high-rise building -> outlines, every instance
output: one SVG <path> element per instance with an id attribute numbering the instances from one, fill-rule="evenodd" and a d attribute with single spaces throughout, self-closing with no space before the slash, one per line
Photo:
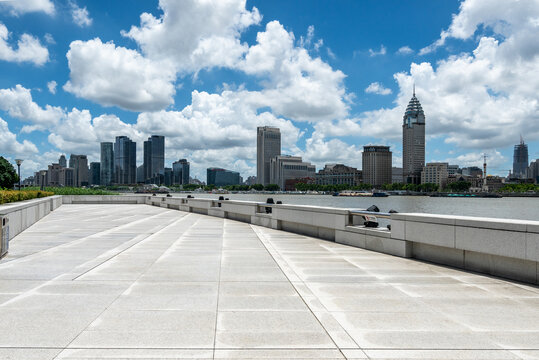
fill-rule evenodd
<path id="1" fill-rule="evenodd" d="M 482 177 L 483 175 L 483 170 L 480 168 L 476 166 L 473 166 L 469 167 L 465 167 L 460 170 L 462 170 L 462 174 L 463 176 L 472 177 Z"/>
<path id="2" fill-rule="evenodd" d="M 138 184 L 142 184 L 145 182 L 144 179 L 144 167 L 145 166 L 141 165 L 136 168 L 136 183 Z"/>
<path id="3" fill-rule="evenodd" d="M 220 168 L 216 168 L 212 167 L 207 169 L 207 185 L 223 186 L 232 185 L 236 185 L 240 184 L 240 176 L 239 172 L 237 172 Z"/>
<path id="4" fill-rule="evenodd" d="M 144 163 L 143 161 L 145 181 L 148 181 L 149 179 L 157 177 L 159 175 L 164 175 L 165 151 L 165 136 L 152 135 L 148 140 L 144 142 Z"/>
<path id="5" fill-rule="evenodd" d="M 520 144 L 514 146 L 513 167 L 513 177 L 522 179 L 527 177 L 528 159 L 528 146 L 524 142 L 521 136 Z"/>
<path id="6" fill-rule="evenodd" d="M 421 172 L 425 164 L 425 115 L 420 103 L 415 94 L 415 84 L 414 89 L 413 96 L 410 101 L 403 117 L 403 183 L 409 183 L 420 184 Z"/>
<path id="7" fill-rule="evenodd" d="M 272 158 L 270 164 L 270 179 L 269 184 L 277 184 L 284 191 L 287 180 L 311 178 L 315 182 L 316 170 L 315 166 L 308 162 L 304 162 L 301 157 L 285 155 L 283 156 L 279 155 Z"/>
<path id="8" fill-rule="evenodd" d="M 83 186 L 87 186 L 89 182 L 88 171 L 88 161 L 86 155 L 77 155 L 71 154 L 69 161 L 69 167 L 74 169 L 74 186 L 78 187 Z"/>
<path id="9" fill-rule="evenodd" d="M 100 185 L 100 169 L 101 167 L 99 162 L 91 162 L 90 165 L 89 184 L 92 185 Z"/>
<path id="10" fill-rule="evenodd" d="M 62 167 L 67 167 L 67 163 L 65 155 L 62 154 L 59 158 L 59 160 L 58 164 Z"/>
<path id="11" fill-rule="evenodd" d="M 189 184 L 190 172 L 190 163 L 185 159 L 180 159 L 172 164 L 173 178 L 173 184 L 181 185 L 185 185 Z"/>
<path id="12" fill-rule="evenodd" d="M 173 169 L 171 168 L 165 167 L 164 170 L 164 182 L 163 182 L 165 186 L 169 186 L 173 185 Z"/>
<path id="13" fill-rule="evenodd" d="M 403 169 L 400 167 L 392 167 L 392 183 L 402 183 L 403 181 Z"/>
<path id="14" fill-rule="evenodd" d="M 362 172 L 356 168 L 344 165 L 345 164 L 326 164 L 324 169 L 319 170 L 316 176 L 316 184 L 321 185 L 343 185 L 356 186 L 360 184 L 362 179 Z"/>
<path id="15" fill-rule="evenodd" d="M 113 172 L 114 174 L 114 159 L 113 142 L 103 142 L 99 145 L 101 146 L 100 165 L 100 185 L 105 186 L 110 186 L 114 179 Z"/>
<path id="16" fill-rule="evenodd" d="M 364 147 L 362 155 L 362 168 L 363 182 L 374 186 L 379 187 L 383 185 L 392 183 L 392 153 L 389 146 L 378 146 L 370 145 Z"/>
<path id="17" fill-rule="evenodd" d="M 421 174 L 421 183 L 432 183 L 437 184 L 440 188 L 444 188 L 448 182 L 448 168 L 449 164 L 441 162 L 433 162 L 431 163 L 427 163 L 423 170 Z"/>
<path id="18" fill-rule="evenodd" d="M 270 163 L 272 158 L 281 155 L 281 134 L 279 128 L 266 126 L 257 128 L 257 182 L 264 185 L 271 183 L 270 178 Z"/>
<path id="19" fill-rule="evenodd" d="M 457 165 L 448 165 L 447 169 L 448 173 L 448 175 L 455 176 L 459 173 L 459 166 Z"/>
<path id="20" fill-rule="evenodd" d="M 48 165 L 47 178 L 47 186 L 56 187 L 60 185 L 59 182 L 59 175 L 62 168 L 61 164 L 57 164 L 53 163 L 54 164 Z"/>
<path id="21" fill-rule="evenodd" d="M 529 167 L 528 168 L 528 178 L 533 179 L 534 183 L 538 184 L 539 182 L 539 159 L 535 159 L 537 160 L 531 162 Z"/>
<path id="22" fill-rule="evenodd" d="M 66 187 L 71 187 L 75 186 L 74 179 L 74 170 L 73 168 L 65 167 L 67 168 L 62 168 L 59 173 L 59 186 Z"/>
<path id="23" fill-rule="evenodd" d="M 117 136 L 114 146 L 114 170 L 115 182 L 118 184 L 136 184 L 136 143 L 132 141 L 126 136 Z"/>

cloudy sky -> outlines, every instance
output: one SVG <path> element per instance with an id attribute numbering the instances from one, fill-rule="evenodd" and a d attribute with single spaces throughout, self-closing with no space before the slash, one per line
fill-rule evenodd
<path id="1" fill-rule="evenodd" d="M 10 159 L 24 158 L 23 176 L 29 175 L 67 153 L 88 154 L 90 161 L 99 161 L 99 143 L 124 134 L 137 141 L 138 163 L 142 163 L 142 141 L 151 134 L 166 135 L 166 165 L 180 158 L 189 158 L 193 174 L 205 181 L 205 169 L 211 165 L 237 170 L 245 177 L 256 174 L 256 126 L 271 125 L 281 128 L 284 154 L 299 155 L 321 167 L 326 163 L 340 162 L 360 168 L 362 145 L 383 144 L 392 146 L 394 165 L 402 164 L 401 126 L 403 113 L 412 93 L 413 84 L 427 116 L 427 161 L 445 161 L 463 166 L 482 165 L 481 153 L 489 154 L 489 173 L 504 175 L 512 168 L 512 148 L 522 135 L 529 146 L 530 159 L 539 158 L 539 0 L 392 1 L 252 0 L 134 0 L 128 1 L 36 0 L 0 1 L 0 154 Z"/>

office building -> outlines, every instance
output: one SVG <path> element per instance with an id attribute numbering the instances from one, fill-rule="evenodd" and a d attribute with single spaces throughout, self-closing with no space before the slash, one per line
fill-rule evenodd
<path id="1" fill-rule="evenodd" d="M 180 159 L 172 164 L 173 178 L 173 184 L 180 185 L 185 185 L 189 184 L 190 172 L 190 163 L 185 159 Z"/>
<path id="2" fill-rule="evenodd" d="M 120 184 L 136 184 L 136 143 L 132 141 L 126 136 L 117 136 L 114 146 L 114 169 L 115 183 Z"/>
<path id="3" fill-rule="evenodd" d="M 531 162 L 529 167 L 528 168 L 528 178 L 534 180 L 532 181 L 536 184 L 539 184 L 539 159 L 535 159 L 537 160 Z"/>
<path id="4" fill-rule="evenodd" d="M 447 169 L 449 177 L 450 176 L 457 176 L 455 175 L 459 174 L 459 170 L 460 170 L 458 165 L 448 165 Z"/>
<path id="5" fill-rule="evenodd" d="M 425 115 L 420 103 L 415 94 L 415 84 L 414 89 L 413 96 L 410 101 L 403 117 L 403 182 L 407 183 L 420 184 L 421 172 L 425 164 Z"/>
<path id="6" fill-rule="evenodd" d="M 527 177 L 528 159 L 528 146 L 524 142 L 521 136 L 520 144 L 514 146 L 513 167 L 513 178 L 523 179 Z"/>
<path id="7" fill-rule="evenodd" d="M 136 168 L 136 183 L 138 184 L 142 184 L 145 182 L 144 179 L 144 167 L 145 166 L 141 165 Z"/>
<path id="8" fill-rule="evenodd" d="M 90 165 L 89 184 L 92 185 L 100 185 L 100 163 L 98 162 L 91 162 Z"/>
<path id="9" fill-rule="evenodd" d="M 364 147 L 362 155 L 362 168 L 363 182 L 374 186 L 379 187 L 385 184 L 388 184 L 392 182 L 392 153 L 389 146 L 380 146 L 370 145 Z"/>
<path id="10" fill-rule="evenodd" d="M 171 168 L 165 167 L 164 170 L 164 179 L 163 183 L 165 186 L 169 186 L 173 185 L 173 169 Z"/>
<path id="11" fill-rule="evenodd" d="M 430 162 L 432 163 L 427 163 L 423 170 L 421 174 L 421 183 L 433 183 L 438 185 L 442 189 L 447 185 L 448 181 L 448 163 L 438 162 Z"/>
<path id="12" fill-rule="evenodd" d="M 59 158 L 59 160 L 58 164 L 62 167 L 67 167 L 67 163 L 65 155 L 62 154 Z"/>
<path id="13" fill-rule="evenodd" d="M 240 184 L 240 176 L 239 172 L 218 168 L 213 167 L 207 169 L 207 185 L 223 186 L 232 185 L 236 185 Z"/>
<path id="14" fill-rule="evenodd" d="M 143 152 L 144 160 L 143 164 L 144 168 L 144 172 L 145 182 L 151 183 L 150 179 L 157 177 L 159 175 L 164 175 L 165 151 L 165 140 L 164 136 L 153 135 L 147 139 L 144 143 Z"/>
<path id="15" fill-rule="evenodd" d="M 470 177 L 477 177 L 481 178 L 483 175 L 483 170 L 480 168 L 476 166 L 472 166 L 470 167 L 466 167 L 461 169 L 461 172 L 463 176 Z"/>
<path id="16" fill-rule="evenodd" d="M 281 134 L 279 128 L 265 126 L 257 128 L 257 180 L 259 184 L 266 185 L 272 182 L 270 180 L 271 175 L 270 167 L 271 159 L 277 156 L 281 155 Z"/>
<path id="17" fill-rule="evenodd" d="M 285 155 L 280 155 L 272 158 L 270 162 L 270 177 L 269 184 L 277 184 L 281 189 L 285 189 L 285 185 L 287 180 L 310 178 L 315 179 L 316 174 L 316 170 L 315 166 L 308 162 L 304 162 L 301 157 Z"/>
<path id="18" fill-rule="evenodd" d="M 345 164 L 326 164 L 324 168 L 318 171 L 315 177 L 317 185 L 343 185 L 356 186 L 361 183 L 362 176 L 362 172 L 356 168 L 344 165 Z"/>
<path id="19" fill-rule="evenodd" d="M 35 185 L 40 187 L 43 186 L 48 186 L 48 180 L 47 182 L 48 176 L 48 170 L 40 170 L 34 173 Z"/>
<path id="20" fill-rule="evenodd" d="M 74 179 L 74 169 L 72 168 L 66 167 L 68 168 L 62 168 L 59 173 L 59 185 L 63 187 L 71 187 L 75 186 Z"/>
<path id="21" fill-rule="evenodd" d="M 114 179 L 114 159 L 113 142 L 102 142 L 100 145 L 100 185 L 107 186 L 111 185 Z"/>
<path id="22" fill-rule="evenodd" d="M 69 167 L 74 170 L 74 186 L 78 187 L 85 186 L 89 185 L 88 164 L 87 155 L 77 155 L 71 154 L 69 161 Z"/>
<path id="23" fill-rule="evenodd" d="M 47 178 L 47 186 L 56 187 L 60 186 L 59 179 L 59 175 L 62 168 L 61 164 L 54 163 L 50 165 L 48 165 Z"/>
<path id="24" fill-rule="evenodd" d="M 403 181 L 403 168 L 399 167 L 392 167 L 392 183 L 402 183 Z"/>
<path id="25" fill-rule="evenodd" d="M 244 185 L 250 185 L 248 186 L 254 185 L 258 183 L 257 181 L 257 177 L 255 176 L 248 176 L 244 183 L 246 184 Z"/>

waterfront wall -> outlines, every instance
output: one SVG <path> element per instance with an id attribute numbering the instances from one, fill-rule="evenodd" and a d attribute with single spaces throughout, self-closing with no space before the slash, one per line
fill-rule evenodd
<path id="1" fill-rule="evenodd" d="M 394 213 L 390 217 L 391 231 L 386 228 L 367 228 L 362 225 L 362 218 L 349 209 L 298 205 L 276 204 L 270 205 L 248 201 L 226 200 L 139 195 L 81 196 L 74 195 L 33 200 L 15 205 L 0 206 L 0 217 L 10 207 L 10 221 L 13 228 L 11 238 L 62 204 L 142 204 L 230 219 L 319 238 L 347 245 L 407 258 L 413 258 L 492 275 L 505 277 L 539 285 L 539 221 L 525 221 L 427 214 L 416 214 Z M 39 205 L 41 201 L 50 205 Z"/>
<path id="2" fill-rule="evenodd" d="M 62 196 L 51 196 L 49 197 L 35 199 L 12 203 L 4 204 L 0 206 L 0 218 L 8 218 L 9 234 L 9 238 L 11 239 L 26 229 L 57 208 L 62 205 Z"/>

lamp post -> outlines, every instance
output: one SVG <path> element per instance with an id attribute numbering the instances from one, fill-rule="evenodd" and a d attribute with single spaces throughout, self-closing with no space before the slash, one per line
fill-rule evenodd
<path id="1" fill-rule="evenodd" d="M 15 161 L 17 165 L 18 169 L 19 185 L 19 192 L 21 189 L 21 183 L 20 168 L 23 161 L 22 159 L 15 159 Z"/>
<path id="2" fill-rule="evenodd" d="M 43 170 L 39 173 L 41 173 L 41 190 L 44 190 L 44 184 L 47 172 L 44 170 Z"/>

